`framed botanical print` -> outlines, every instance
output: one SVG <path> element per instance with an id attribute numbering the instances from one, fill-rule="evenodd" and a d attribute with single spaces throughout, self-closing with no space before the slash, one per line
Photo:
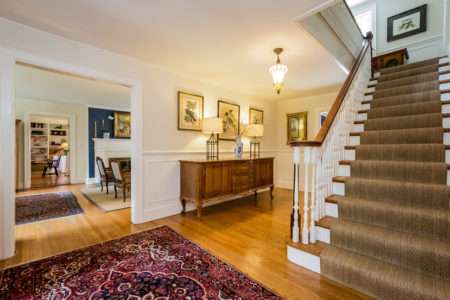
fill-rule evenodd
<path id="1" fill-rule="evenodd" d="M 235 140 L 237 135 L 239 135 L 240 130 L 240 123 L 239 125 L 240 117 L 240 106 L 236 104 L 231 103 L 220 100 L 218 100 L 218 117 L 223 119 L 223 133 L 219 134 L 219 139 L 224 140 Z"/>
<path id="2" fill-rule="evenodd" d="M 264 124 L 263 121 L 263 116 L 264 112 L 261 110 L 254 108 L 250 108 L 249 111 L 249 124 Z"/>
<path id="3" fill-rule="evenodd" d="M 387 41 L 389 42 L 409 36 L 417 34 L 426 31 L 426 23 L 427 5 L 425 4 L 415 8 L 401 13 L 388 18 L 387 27 Z"/>
<path id="4" fill-rule="evenodd" d="M 287 143 L 288 145 L 293 142 L 303 141 L 307 139 L 307 112 L 290 113 L 286 114 L 287 120 Z"/>
<path id="5" fill-rule="evenodd" d="M 131 138 L 131 114 L 126 112 L 115 112 L 114 115 L 114 136 L 116 137 Z"/>
<path id="6" fill-rule="evenodd" d="M 178 92 L 178 130 L 202 131 L 202 122 L 204 110 L 204 97 L 199 95 L 190 94 L 182 92 Z"/>

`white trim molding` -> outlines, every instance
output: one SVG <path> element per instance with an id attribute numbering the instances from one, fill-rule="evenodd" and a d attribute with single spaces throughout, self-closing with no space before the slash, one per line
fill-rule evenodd
<path id="1" fill-rule="evenodd" d="M 0 147 L 0 162 L 3 170 L 9 170 L 9 174 L 5 174 L 0 183 L 0 211 L 2 215 L 0 221 L 0 259 L 4 259 L 14 255 L 15 199 L 14 201 L 15 189 L 15 95 L 15 62 L 21 62 L 85 77 L 98 79 L 128 86 L 131 90 L 131 112 L 133 116 L 131 123 L 132 136 L 131 141 L 131 160 L 138 163 L 142 157 L 143 115 L 143 83 L 139 81 L 108 73 L 81 65 L 76 65 L 59 61 L 27 51 L 0 46 L 0 129 L 4 143 L 10 146 Z M 132 170 L 131 219 L 134 224 L 142 223 L 144 219 L 143 191 L 142 178 L 142 164 L 134 163 Z"/>

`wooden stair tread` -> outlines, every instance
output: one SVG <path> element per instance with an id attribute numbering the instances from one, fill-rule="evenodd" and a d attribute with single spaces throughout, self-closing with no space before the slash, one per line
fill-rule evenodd
<path id="1" fill-rule="evenodd" d="M 346 150 L 356 150 L 356 148 L 357 146 L 348 145 L 343 148 Z M 450 145 L 445 145 L 446 150 L 450 150 Z"/>
<path id="2" fill-rule="evenodd" d="M 337 218 L 329 216 L 325 216 L 325 217 L 317 221 L 315 221 L 315 225 L 318 226 L 325 228 L 330 229 L 331 223 L 337 220 Z"/>
<path id="3" fill-rule="evenodd" d="M 320 241 L 316 241 L 314 244 L 310 243 L 306 245 L 302 244 L 301 242 L 295 243 L 289 238 L 291 237 L 287 237 L 285 240 L 286 245 L 311 254 L 316 256 L 320 256 L 321 252 L 327 247 L 330 245 L 328 244 Z"/>
<path id="4" fill-rule="evenodd" d="M 334 195 L 334 194 L 325 198 L 325 202 L 329 203 L 333 203 L 338 204 L 339 200 L 343 198 L 345 196 L 338 195 Z"/>
<path id="5" fill-rule="evenodd" d="M 345 183 L 345 178 L 347 177 L 343 176 L 337 176 L 332 178 L 332 182 L 343 183 Z"/>

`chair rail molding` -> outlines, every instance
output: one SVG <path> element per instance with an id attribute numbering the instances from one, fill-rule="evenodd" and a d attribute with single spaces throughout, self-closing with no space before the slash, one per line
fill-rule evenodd
<path id="1" fill-rule="evenodd" d="M 0 148 L 0 164 L 4 170 L 9 170 L 0 182 L 0 259 L 4 259 L 14 255 L 15 197 L 15 144 L 14 140 L 15 132 L 15 66 L 17 62 L 50 69 L 89 78 L 93 78 L 125 85 L 131 88 L 131 112 L 133 116 L 131 123 L 131 129 L 133 133 L 131 140 L 131 153 L 132 161 L 139 161 L 142 157 L 143 117 L 143 85 L 141 81 L 134 79 L 130 79 L 121 75 L 93 69 L 87 66 L 69 62 L 56 60 L 28 51 L 8 47 L 0 46 L 0 127 L 1 135 L 6 146 Z M 136 163 L 132 171 L 132 208 L 131 219 L 134 224 L 142 223 L 144 219 L 142 177 L 143 173 L 142 164 Z"/>

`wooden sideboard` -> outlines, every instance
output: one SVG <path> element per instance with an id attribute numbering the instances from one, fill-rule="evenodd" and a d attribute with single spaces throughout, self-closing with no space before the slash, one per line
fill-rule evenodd
<path id="1" fill-rule="evenodd" d="M 197 216 L 201 218 L 203 203 L 240 195 L 246 195 L 250 192 L 254 192 L 256 197 L 257 190 L 266 188 L 270 188 L 270 197 L 274 188 L 273 179 L 273 157 L 266 158 L 237 159 L 201 160 L 180 160 L 180 199 L 183 208 L 182 212 L 185 212 L 186 201 L 194 203 L 197 209 Z"/>

